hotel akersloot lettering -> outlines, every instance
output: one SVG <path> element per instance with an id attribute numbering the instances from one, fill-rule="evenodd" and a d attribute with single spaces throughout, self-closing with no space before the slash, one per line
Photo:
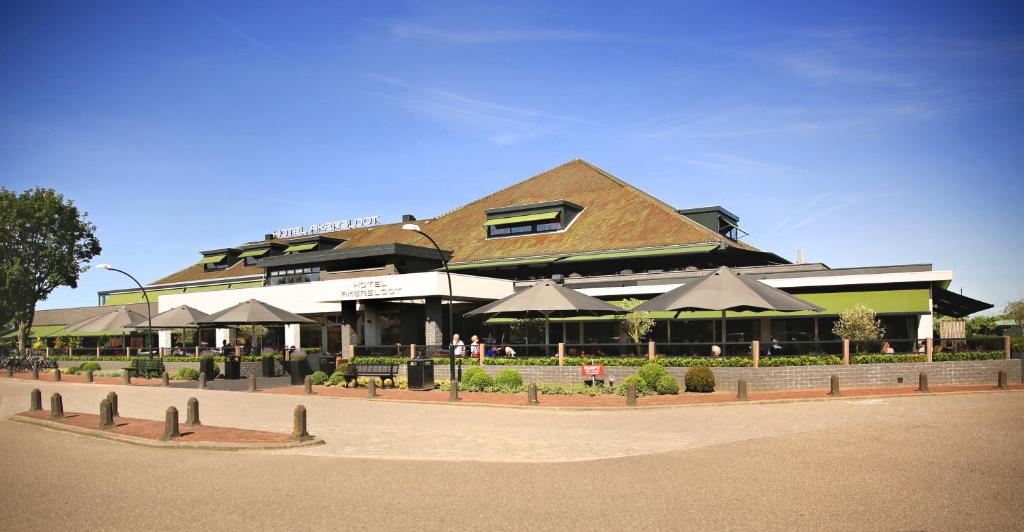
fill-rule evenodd
<path id="1" fill-rule="evenodd" d="M 325 233 L 350 229 L 371 227 L 379 224 L 379 215 L 374 216 L 360 217 L 347 220 L 341 220 L 309 225 L 308 228 L 301 226 L 280 229 L 273 232 L 274 238 L 287 238 Z"/>

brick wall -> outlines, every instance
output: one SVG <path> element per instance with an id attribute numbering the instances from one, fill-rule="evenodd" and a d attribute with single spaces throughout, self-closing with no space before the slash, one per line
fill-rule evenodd
<path id="1" fill-rule="evenodd" d="M 910 363 L 776 367 L 768 368 L 736 367 L 711 367 L 716 377 L 716 388 L 722 390 L 735 390 L 739 378 L 747 378 L 751 390 L 792 390 L 828 388 L 831 374 L 839 375 L 842 387 L 876 387 L 916 385 L 919 373 L 928 372 L 930 385 L 959 384 L 995 384 L 999 370 L 1006 370 L 1010 384 L 1022 383 L 1022 360 L 1006 360 Z M 483 366 L 492 377 L 503 368 L 514 368 L 522 374 L 525 382 L 554 383 L 570 384 L 584 382 L 578 366 Z M 619 383 L 638 369 L 634 367 L 609 367 L 605 368 L 607 377 Z M 435 381 L 448 380 L 448 364 L 436 364 L 435 369 Z M 668 367 L 667 372 L 682 381 L 687 368 Z M 405 367 L 400 367 L 400 378 L 406 378 Z"/>

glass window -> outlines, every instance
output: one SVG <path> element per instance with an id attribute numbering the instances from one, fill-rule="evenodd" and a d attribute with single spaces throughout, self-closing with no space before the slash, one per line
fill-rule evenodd
<path id="1" fill-rule="evenodd" d="M 560 230 L 563 228 L 560 218 L 538 224 L 530 223 L 524 223 L 501 226 L 488 226 L 488 237 L 497 237 L 513 235 L 519 235 L 548 232 Z"/>
<path id="2" fill-rule="evenodd" d="M 536 227 L 536 232 L 543 232 L 561 230 L 562 226 L 560 222 L 553 222 L 549 223 L 538 224 Z"/>

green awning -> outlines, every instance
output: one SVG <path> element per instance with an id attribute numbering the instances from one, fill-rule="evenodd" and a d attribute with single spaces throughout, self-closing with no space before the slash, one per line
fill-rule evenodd
<path id="1" fill-rule="evenodd" d="M 828 316 L 837 316 L 845 310 L 861 305 L 870 308 L 878 314 L 925 314 L 930 312 L 929 303 L 929 289 L 923 288 L 867 291 L 805 293 L 794 293 L 796 297 L 824 308 L 822 312 L 805 311 L 793 312 L 779 312 L 775 311 L 757 312 L 748 311 L 736 312 L 730 311 L 726 314 L 728 318 L 772 318 Z M 678 314 L 679 320 L 706 319 L 721 319 L 721 311 L 685 311 Z M 551 322 L 608 321 L 620 320 L 622 316 L 605 315 L 592 317 L 551 318 Z M 675 310 L 664 312 L 651 312 L 651 317 L 658 320 L 677 319 Z M 492 318 L 486 323 L 507 323 L 512 319 Z M 621 301 L 607 301 L 612 304 L 622 306 Z"/>
<path id="2" fill-rule="evenodd" d="M 306 251 L 314 248 L 317 246 L 317 242 L 311 242 L 309 243 L 295 244 L 290 246 L 284 250 L 285 253 Z"/>
<path id="3" fill-rule="evenodd" d="M 47 325 L 45 326 L 33 326 L 27 335 L 28 340 L 41 337 L 47 337 L 64 329 L 67 325 Z M 16 338 L 18 333 L 16 329 L 0 337 L 1 338 Z"/>
<path id="4" fill-rule="evenodd" d="M 577 255 L 560 259 L 559 263 L 617 259 L 630 258 L 638 258 L 664 256 L 681 254 L 710 252 L 719 248 L 717 244 L 705 245 L 671 248 L 609 252 L 594 253 Z"/>
<path id="5" fill-rule="evenodd" d="M 489 226 L 511 224 L 535 221 L 556 219 L 561 211 L 549 211 L 551 212 L 546 212 L 523 215 L 501 218 L 488 219 L 484 225 Z"/>
<path id="6" fill-rule="evenodd" d="M 263 281 L 249 281 L 247 282 L 232 283 L 230 286 L 231 289 L 249 288 L 256 287 L 263 287 Z"/>
<path id="7" fill-rule="evenodd" d="M 204 256 L 198 264 L 215 264 L 220 262 L 224 260 L 227 256 L 227 254 L 221 254 L 217 255 L 212 255 Z"/>
<path id="8" fill-rule="evenodd" d="M 265 254 L 269 251 L 269 248 L 264 248 L 260 249 L 253 249 L 242 252 L 239 256 L 239 258 L 254 257 L 261 256 Z"/>
<path id="9" fill-rule="evenodd" d="M 511 260 L 484 262 L 450 265 L 448 270 L 457 270 L 483 268 L 536 264 L 544 264 L 554 262 L 559 257 L 549 257 L 545 258 L 515 259 Z"/>
<path id="10" fill-rule="evenodd" d="M 217 284 L 213 285 L 209 285 L 189 287 L 185 288 L 185 293 L 192 293 L 212 291 L 225 290 L 229 288 L 229 284 Z"/>
<path id="11" fill-rule="evenodd" d="M 105 304 L 106 306 L 125 305 L 147 302 L 141 291 L 132 291 L 134 292 L 117 293 L 108 295 Z M 152 290 L 147 291 L 150 303 L 156 303 L 160 296 L 170 294 L 179 294 L 184 292 L 184 288 L 173 288 L 175 289 Z"/>

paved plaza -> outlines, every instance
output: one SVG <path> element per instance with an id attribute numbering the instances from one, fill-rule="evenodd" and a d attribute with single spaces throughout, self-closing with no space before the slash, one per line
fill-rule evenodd
<path id="1" fill-rule="evenodd" d="M 183 409 L 189 396 L 199 398 L 204 423 L 270 431 L 288 431 L 294 404 L 307 405 L 311 432 L 327 439 L 326 446 L 285 451 L 243 452 L 177 451 L 143 448 L 0 421 L 0 497 L 20 502 L 0 506 L 0 518 L 13 529 L 87 528 L 236 528 L 303 529 L 326 527 L 463 529 L 574 528 L 737 529 L 741 528 L 894 529 L 1017 528 L 1024 491 L 1024 392 L 987 393 L 658 408 L 586 410 L 407 403 L 205 390 L 1 380 L 0 409 L 4 416 L 27 409 L 30 388 L 62 392 L 67 411 L 93 411 L 106 391 L 117 390 L 122 415 L 160 420 L 167 405 Z"/>

